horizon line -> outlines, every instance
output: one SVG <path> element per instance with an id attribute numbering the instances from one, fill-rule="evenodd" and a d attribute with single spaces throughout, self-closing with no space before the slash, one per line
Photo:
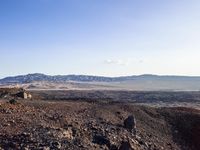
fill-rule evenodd
<path id="1" fill-rule="evenodd" d="M 200 75 L 177 75 L 173 74 L 175 75 L 171 74 L 147 74 L 149 73 L 145 74 L 147 73 L 143 74 L 137 74 L 127 75 L 111 76 L 102 75 L 86 74 L 56 74 L 40 73 L 29 73 L 25 74 L 11 75 L 10 75 L 0 78 L 0 80 L 5 79 L 3 78 L 15 77 L 20 76 L 35 75 L 37 74 L 49 76 L 91 76 L 96 77 L 94 76 L 99 77 L 113 78 L 126 77 L 141 76 L 151 76 L 166 77 L 164 76 L 173 77 L 200 77 Z"/>

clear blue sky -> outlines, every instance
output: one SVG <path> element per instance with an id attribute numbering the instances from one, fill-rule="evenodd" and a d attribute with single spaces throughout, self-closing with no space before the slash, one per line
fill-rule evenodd
<path id="1" fill-rule="evenodd" d="M 32 73 L 36 72 L 50 74 L 83 74 L 112 76 L 140 74 L 163 74 L 186 75 L 200 75 L 200 0 L 0 0 L 0 77 L 12 75 Z"/>

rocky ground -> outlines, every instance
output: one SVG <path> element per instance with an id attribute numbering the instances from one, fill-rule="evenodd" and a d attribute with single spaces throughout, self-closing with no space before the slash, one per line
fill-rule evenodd
<path id="1" fill-rule="evenodd" d="M 103 103 L 64 101 L 57 102 L 53 101 L 48 101 L 20 100 L 16 103 L 10 103 L 5 100 L 1 100 L 0 105 L 0 145 L 1 149 L 22 149 L 26 150 L 31 149 L 40 149 L 44 150 L 53 149 L 85 150 L 90 149 L 129 150 L 145 150 L 190 149 L 198 149 L 199 135 L 200 111 L 183 108 L 154 108 L 121 103 Z M 123 123 L 130 115 L 134 116 L 135 122 L 129 122 L 136 124 L 131 130 Z"/>
<path id="2" fill-rule="evenodd" d="M 60 100 L 56 99 L 52 100 L 49 99 L 45 100 L 43 95 L 43 99 L 34 98 L 26 100 L 15 96 L 17 91 L 11 93 L 3 91 L 0 100 L 0 149 L 9 150 L 57 150 L 67 150 L 65 149 L 74 150 L 147 150 L 196 150 L 200 149 L 199 140 L 200 142 L 200 130 L 199 126 L 200 122 L 200 111 L 194 108 L 176 107 L 153 107 L 141 105 L 129 102 L 122 102 L 102 99 L 96 100 L 74 99 Z"/>

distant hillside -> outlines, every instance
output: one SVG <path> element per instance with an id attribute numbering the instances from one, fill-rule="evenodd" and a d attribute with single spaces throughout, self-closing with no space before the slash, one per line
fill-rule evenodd
<path id="1" fill-rule="evenodd" d="M 20 75 L 21 76 L 7 77 L 5 78 L 0 80 L 0 83 L 4 84 L 11 83 L 28 83 L 36 81 L 42 81 L 57 82 L 74 81 L 91 82 L 95 81 L 100 82 L 110 82 L 116 80 L 116 78 L 105 77 L 95 76 L 76 75 L 61 75 L 51 76 L 43 74 L 35 73 L 37 74 Z M 120 79 L 119 77 L 118 79 Z"/>
<path id="2" fill-rule="evenodd" d="M 109 77 L 97 76 L 79 75 L 59 75 L 53 76 L 37 73 L 33 74 L 22 75 L 18 76 L 8 77 L 1 79 L 0 78 L 0 82 L 1 84 L 18 83 L 30 83 L 36 81 L 40 81 L 59 82 L 73 81 L 88 82 L 118 82 L 122 81 L 139 80 L 177 80 L 181 81 L 185 80 L 192 81 L 200 81 L 200 77 L 196 77 L 180 76 L 167 76 L 149 75 L 130 76 L 116 77 Z"/>
<path id="3" fill-rule="evenodd" d="M 185 90 L 196 90 L 194 91 L 200 90 L 200 77 L 178 76 L 169 76 L 147 75 L 149 74 L 144 75 L 134 76 L 112 77 L 95 76 L 79 75 L 61 75 L 51 76 L 43 74 L 36 73 L 36 74 L 21 75 L 19 76 L 7 77 L 3 79 L 0 79 L 0 85 L 6 86 L 7 85 L 17 85 L 15 84 L 23 85 L 24 88 L 33 89 L 31 88 L 38 89 L 93 89 L 103 89 L 132 90 Z"/>

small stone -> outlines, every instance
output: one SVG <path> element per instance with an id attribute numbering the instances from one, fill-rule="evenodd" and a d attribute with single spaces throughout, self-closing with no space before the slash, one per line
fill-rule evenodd
<path id="1" fill-rule="evenodd" d="M 73 139 L 73 131 L 69 128 L 68 130 L 64 130 L 63 133 L 63 137 L 64 137 L 71 140 Z"/>
<path id="2" fill-rule="evenodd" d="M 51 144 L 52 148 L 55 148 L 60 149 L 61 147 L 61 143 L 56 141 L 57 142 L 52 142 Z"/>
<path id="3" fill-rule="evenodd" d="M 50 150 L 50 148 L 46 146 L 42 148 L 44 149 L 42 150 Z"/>
<path id="4" fill-rule="evenodd" d="M 9 122 L 14 123 L 15 123 L 15 120 L 12 120 Z"/>
<path id="5" fill-rule="evenodd" d="M 10 123 L 7 123 L 6 126 L 10 126 Z"/>
<path id="6" fill-rule="evenodd" d="M 29 148 L 28 147 L 24 147 L 24 150 L 29 150 Z"/>

